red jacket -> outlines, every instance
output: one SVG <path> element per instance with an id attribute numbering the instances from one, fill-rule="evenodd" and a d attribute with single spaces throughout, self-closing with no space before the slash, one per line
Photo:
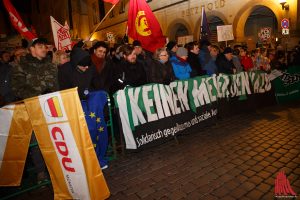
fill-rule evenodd
<path id="1" fill-rule="evenodd" d="M 241 64 L 246 72 L 247 71 L 248 71 L 252 69 L 253 67 L 253 63 L 251 58 L 247 56 L 241 56 L 240 60 Z"/>

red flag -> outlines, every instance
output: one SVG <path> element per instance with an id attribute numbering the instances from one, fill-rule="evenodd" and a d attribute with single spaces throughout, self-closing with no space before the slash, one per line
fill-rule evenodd
<path id="1" fill-rule="evenodd" d="M 118 3 L 120 1 L 118 0 L 102 0 L 105 2 L 110 3 L 114 5 Z"/>
<path id="2" fill-rule="evenodd" d="M 163 47 L 165 44 L 165 38 L 162 33 L 159 23 L 148 5 L 145 0 L 130 0 L 130 2 L 128 14 L 128 35 L 135 40 L 139 40 L 141 43 L 143 48 L 149 51 L 153 52 L 158 48 Z"/>
<path id="3" fill-rule="evenodd" d="M 11 3 L 10 0 L 3 0 L 4 5 L 8 12 L 10 17 L 11 22 L 15 29 L 23 36 L 29 40 L 33 40 L 34 39 L 38 37 L 27 29 L 29 28 L 26 27 L 18 13 Z"/>

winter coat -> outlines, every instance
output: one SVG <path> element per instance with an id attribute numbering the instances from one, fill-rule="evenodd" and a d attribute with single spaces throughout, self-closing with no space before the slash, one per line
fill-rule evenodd
<path id="1" fill-rule="evenodd" d="M 74 87 L 78 87 L 78 91 L 80 99 L 85 99 L 87 92 L 101 89 L 98 74 L 94 65 L 91 64 L 85 72 L 81 71 L 77 68 L 78 63 L 87 56 L 89 56 L 88 52 L 85 51 L 80 48 L 74 48 L 72 51 L 70 62 L 65 63 L 65 64 L 58 68 L 58 74 L 59 86 L 60 90 L 72 88 Z"/>
<path id="2" fill-rule="evenodd" d="M 150 74 L 148 76 L 149 82 L 151 83 L 168 84 L 176 79 L 174 75 L 172 66 L 170 62 L 162 63 L 160 61 L 151 59 L 151 60 L 148 61 L 147 64 L 150 70 Z"/>
<path id="3" fill-rule="evenodd" d="M 207 64 L 203 66 L 203 69 L 206 71 L 207 75 L 211 75 L 210 76 L 214 74 L 217 74 L 217 67 L 215 61 L 216 61 L 216 57 L 211 57 Z"/>
<path id="4" fill-rule="evenodd" d="M 243 67 L 245 71 L 249 71 L 249 70 L 253 69 L 253 62 L 251 58 L 247 56 L 241 56 L 240 59 L 241 64 Z"/>
<path id="5" fill-rule="evenodd" d="M 120 63 L 112 66 L 112 77 L 110 89 L 111 93 L 113 93 L 121 89 L 123 89 L 128 85 L 133 87 L 137 87 L 143 85 L 147 83 L 147 79 L 143 64 L 138 61 L 135 63 L 130 63 L 126 61 L 122 60 Z"/>
<path id="6" fill-rule="evenodd" d="M 218 73 L 231 74 L 233 74 L 233 70 L 235 67 L 232 60 L 229 61 L 225 56 L 224 54 L 220 54 L 217 56 L 216 63 L 218 69 Z"/>
<path id="7" fill-rule="evenodd" d="M 14 67 L 12 71 L 12 88 L 13 92 L 17 98 L 22 99 L 32 97 L 51 92 L 55 92 L 58 88 L 57 79 L 57 70 L 56 66 L 52 63 L 51 59 L 47 57 L 40 60 L 30 54 L 26 54 L 28 55 L 21 57 L 19 64 Z"/>
<path id="8" fill-rule="evenodd" d="M 0 106 L 11 102 L 15 100 L 13 93 L 12 94 L 11 81 L 11 74 L 12 66 L 8 64 L 5 64 L 0 62 L 0 98 Z"/>
<path id="9" fill-rule="evenodd" d="M 191 77 L 201 76 L 202 75 L 206 74 L 205 71 L 202 70 L 198 55 L 191 52 L 189 52 L 188 55 L 187 61 L 191 67 L 192 71 L 191 73 Z"/>
<path id="10" fill-rule="evenodd" d="M 173 67 L 173 71 L 176 78 L 180 80 L 187 79 L 191 78 L 190 77 L 190 73 L 192 72 L 192 70 L 188 62 L 181 59 L 177 57 L 173 56 L 170 60 Z"/>

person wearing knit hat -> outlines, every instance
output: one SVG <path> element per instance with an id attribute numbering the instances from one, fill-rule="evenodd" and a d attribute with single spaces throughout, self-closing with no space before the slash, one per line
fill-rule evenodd
<path id="1" fill-rule="evenodd" d="M 71 88 L 78 87 L 78 92 L 80 99 L 85 99 L 90 91 L 96 90 L 100 90 L 100 83 L 98 79 L 98 74 L 96 68 L 92 63 L 91 57 L 88 52 L 80 48 L 73 48 L 71 55 L 70 62 L 65 63 L 65 64 L 58 68 L 58 77 L 59 89 L 62 90 Z"/>
<path id="2" fill-rule="evenodd" d="M 173 56 L 170 60 L 173 67 L 173 71 L 176 78 L 180 80 L 182 80 L 190 78 L 190 74 L 192 70 L 188 62 L 187 61 L 188 54 L 187 49 L 186 49 L 183 47 L 179 47 L 176 53 L 176 56 Z"/>
<path id="3" fill-rule="evenodd" d="M 177 56 L 181 58 L 185 58 L 186 59 L 188 55 L 188 53 L 187 49 L 183 47 L 179 47 L 176 53 Z"/>
<path id="4" fill-rule="evenodd" d="M 169 41 L 167 45 L 166 45 L 168 53 L 169 53 L 170 58 L 173 56 L 175 56 L 178 49 L 178 46 L 176 42 L 174 41 L 170 41 L 170 43 Z"/>
<path id="5" fill-rule="evenodd" d="M 133 47 L 136 54 L 137 58 L 138 61 L 143 63 L 144 65 L 145 63 L 145 51 L 144 53 L 143 49 L 141 45 L 141 42 L 138 40 L 134 40 L 132 44 Z"/>

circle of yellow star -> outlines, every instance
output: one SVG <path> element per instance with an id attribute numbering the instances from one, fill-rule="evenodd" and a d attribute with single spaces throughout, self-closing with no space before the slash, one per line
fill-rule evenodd
<path id="1" fill-rule="evenodd" d="M 95 112 L 91 112 L 89 116 L 92 118 L 96 117 Z"/>
<path id="2" fill-rule="evenodd" d="M 96 120 L 97 123 L 100 123 L 101 121 L 102 120 L 98 117 Z"/>

